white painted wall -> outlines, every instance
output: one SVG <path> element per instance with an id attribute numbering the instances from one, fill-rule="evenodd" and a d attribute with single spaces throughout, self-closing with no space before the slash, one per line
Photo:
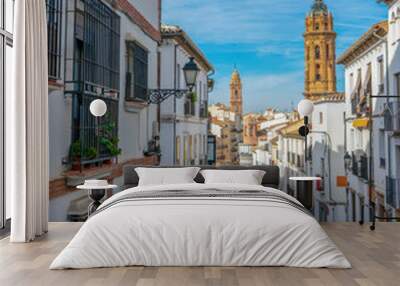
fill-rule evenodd
<path id="1" fill-rule="evenodd" d="M 127 65 L 126 60 L 126 41 L 135 41 L 148 51 L 148 88 L 157 88 L 157 53 L 158 49 L 157 42 L 152 39 L 127 17 L 123 13 L 119 13 L 121 18 L 120 59 L 120 90 L 119 113 L 119 135 L 120 141 L 119 145 L 123 153 L 119 156 L 119 160 L 123 161 L 143 157 L 143 153 L 147 148 L 148 141 L 150 141 L 153 135 L 153 122 L 157 121 L 157 109 L 156 105 L 152 105 L 142 108 L 136 108 L 126 104 L 125 98 L 126 76 Z M 155 6 L 151 15 L 157 15 L 158 11 Z"/>
<path id="2" fill-rule="evenodd" d="M 336 180 L 338 176 L 345 176 L 344 163 L 344 140 L 345 133 L 344 128 L 344 118 L 345 102 L 323 102 L 315 104 L 312 116 L 312 132 L 309 138 L 312 145 L 312 175 L 322 177 L 323 191 L 318 191 L 314 184 L 314 197 L 316 201 L 315 213 L 316 217 L 320 217 L 319 212 L 320 210 L 319 205 L 325 205 L 328 209 L 327 220 L 331 222 L 336 221 L 346 221 L 345 205 L 346 203 L 346 189 L 342 187 L 337 187 Z"/>
<path id="3" fill-rule="evenodd" d="M 147 142 L 151 139 L 153 127 L 153 122 L 156 121 L 156 106 L 154 105 L 144 108 L 127 108 L 125 102 L 126 45 L 125 40 L 133 40 L 137 42 L 148 50 L 148 88 L 157 88 L 157 43 L 141 30 L 135 23 L 131 22 L 124 13 L 118 12 L 121 21 L 120 40 L 120 89 L 119 112 L 119 146 L 122 150 L 122 154 L 118 158 L 120 162 L 123 161 L 143 157 L 143 152 L 147 147 Z M 62 176 L 67 166 L 62 164 L 62 159 L 68 157 L 69 148 L 71 141 L 71 96 L 65 96 L 63 90 L 59 90 L 49 91 L 49 141 L 50 178 L 51 180 Z M 49 209 L 50 221 L 65 221 L 68 207 L 71 200 L 86 194 L 79 192 L 75 192 L 65 196 L 51 200 Z M 140 0 L 131 0 L 138 10 L 153 24 L 155 28 L 158 28 L 158 0 L 138 1 Z M 71 33 L 67 35 L 67 50 L 64 50 L 65 44 L 65 35 L 62 35 L 62 48 L 61 53 L 63 57 L 73 49 L 72 42 L 71 23 L 67 30 Z M 61 60 L 62 84 L 65 77 L 63 73 L 64 69 L 64 59 Z M 72 73 L 67 67 L 66 72 Z M 73 4 L 73 3 L 65 1 L 63 3 Z M 65 19 L 62 26 L 65 27 Z M 61 29 L 65 33 L 65 28 Z"/>
<path id="4" fill-rule="evenodd" d="M 388 44 L 389 54 L 388 58 L 389 66 L 389 94 L 395 95 L 399 95 L 400 91 L 397 84 L 395 76 L 400 73 L 400 0 L 395 0 L 389 8 L 388 13 L 389 28 L 388 39 Z M 387 170 L 387 175 L 400 181 L 400 166 L 399 162 L 400 146 L 400 138 L 396 137 L 393 137 L 389 135 L 386 140 L 390 140 L 390 147 L 387 149 L 391 152 L 389 157 L 391 170 Z M 400 207 L 400 182 L 399 184 L 397 194 L 398 203 Z M 400 114 L 400 110 L 395 110 L 396 114 Z M 391 101 L 398 101 L 398 99 L 391 99 Z"/>
<path id="5" fill-rule="evenodd" d="M 364 83 L 369 64 L 371 64 L 372 78 L 372 95 L 379 95 L 380 74 L 379 71 L 378 59 L 382 58 L 385 65 L 386 72 L 386 43 L 381 41 L 376 44 L 367 51 L 345 66 L 345 75 L 346 113 L 347 151 L 350 153 L 359 150 L 363 150 L 369 156 L 369 145 L 372 144 L 373 148 L 374 181 L 376 189 L 386 195 L 385 179 L 386 175 L 386 167 L 382 168 L 379 164 L 379 130 L 384 127 L 384 119 L 380 116 L 384 111 L 386 100 L 385 98 L 374 98 L 372 101 L 372 108 L 374 116 L 373 123 L 373 129 L 372 142 L 370 142 L 369 129 L 358 129 L 353 127 L 352 123 L 356 116 L 352 114 L 351 105 L 351 95 L 354 89 L 357 79 L 358 70 L 361 69 L 362 77 L 362 84 Z M 350 189 L 355 190 L 357 198 L 356 201 L 356 210 L 357 220 L 361 219 L 361 207 L 360 201 L 364 202 L 365 206 L 364 211 L 364 216 L 365 220 L 369 220 L 369 211 L 367 206 L 369 205 L 368 185 L 367 181 L 356 176 L 349 170 L 348 175 Z M 350 194 L 349 215 L 353 212 Z M 384 79 L 385 91 L 387 87 L 386 82 Z M 385 71 L 385 77 L 387 76 Z"/>
<path id="6" fill-rule="evenodd" d="M 192 136 L 192 143 L 194 164 L 199 164 L 200 160 L 204 160 L 207 154 L 207 147 L 206 140 L 208 132 L 208 118 L 200 118 L 200 105 L 203 100 L 208 100 L 207 76 L 207 72 L 198 62 L 197 64 L 200 69 L 197 78 L 197 83 L 195 89 L 197 96 L 197 100 L 195 104 L 195 116 L 185 116 L 184 111 L 185 97 L 179 98 L 170 97 L 161 104 L 161 116 L 162 120 L 161 125 L 160 143 L 162 155 L 161 160 L 162 165 L 174 165 L 176 137 L 180 137 L 180 152 L 181 164 L 190 164 L 190 162 L 183 162 L 184 156 L 184 149 L 189 150 L 189 136 Z M 189 60 L 191 55 L 173 40 L 164 40 L 160 48 L 161 56 L 161 87 L 167 89 L 186 89 L 184 74 L 182 69 Z M 176 125 L 175 129 L 176 133 L 174 135 L 174 119 Z"/>

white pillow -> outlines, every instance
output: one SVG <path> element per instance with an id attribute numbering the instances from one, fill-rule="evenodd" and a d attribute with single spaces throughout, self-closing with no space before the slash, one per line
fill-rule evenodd
<path id="1" fill-rule="evenodd" d="M 177 184 L 194 183 L 194 179 L 199 172 L 200 168 L 196 167 L 178 168 L 149 168 L 139 167 L 134 169 L 138 175 L 139 179 L 138 186 L 159 185 L 173 184 Z"/>
<path id="2" fill-rule="evenodd" d="M 205 184 L 218 183 L 223 183 L 255 185 L 261 185 L 264 176 L 266 172 L 261 170 L 203 170 L 199 173 L 201 173 L 205 180 Z"/>

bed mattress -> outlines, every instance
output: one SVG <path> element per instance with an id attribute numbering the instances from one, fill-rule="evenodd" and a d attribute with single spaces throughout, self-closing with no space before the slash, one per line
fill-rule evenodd
<path id="1" fill-rule="evenodd" d="M 137 187 L 120 192 L 104 202 L 95 213 L 86 221 L 73 239 L 51 264 L 50 269 L 112 267 L 141 265 L 146 266 L 283 266 L 317 268 L 321 267 L 338 268 L 351 268 L 350 263 L 322 229 L 319 224 L 296 199 L 278 190 L 261 186 L 230 184 L 194 184 Z"/>

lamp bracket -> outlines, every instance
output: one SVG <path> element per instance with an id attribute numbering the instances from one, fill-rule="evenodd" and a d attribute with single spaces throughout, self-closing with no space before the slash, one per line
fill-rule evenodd
<path id="1" fill-rule="evenodd" d="M 148 93 L 149 95 L 148 103 L 153 104 L 159 104 L 171 96 L 175 96 L 177 98 L 181 98 L 186 95 L 189 91 L 190 90 L 184 89 L 149 89 Z"/>

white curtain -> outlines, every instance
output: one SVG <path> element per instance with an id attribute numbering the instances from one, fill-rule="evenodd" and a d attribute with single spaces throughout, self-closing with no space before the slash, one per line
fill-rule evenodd
<path id="1" fill-rule="evenodd" d="M 15 4 L 14 31 L 14 49 L 13 94 L 6 99 L 6 164 L 7 168 L 6 179 L 6 185 L 11 191 L 11 233 L 10 242 L 27 242 L 32 240 L 46 232 L 48 228 L 48 184 L 49 180 L 48 171 L 48 78 L 47 47 L 47 25 L 45 0 L 16 0 Z"/>

